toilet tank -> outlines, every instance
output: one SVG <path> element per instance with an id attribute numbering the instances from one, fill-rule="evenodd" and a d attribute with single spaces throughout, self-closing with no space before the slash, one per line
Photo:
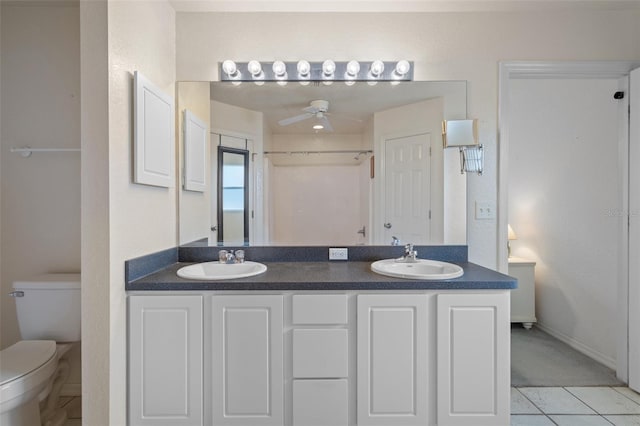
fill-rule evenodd
<path id="1" fill-rule="evenodd" d="M 13 282 L 14 298 L 16 302 L 17 317 L 22 340 L 54 340 L 58 342 L 72 342 L 80 340 L 81 332 L 81 309 L 80 274 L 46 274 L 27 279 Z"/>

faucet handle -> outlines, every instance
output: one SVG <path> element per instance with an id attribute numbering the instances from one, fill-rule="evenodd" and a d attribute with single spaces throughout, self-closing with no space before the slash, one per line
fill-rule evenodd
<path id="1" fill-rule="evenodd" d="M 239 263 L 244 263 L 245 259 L 245 251 L 243 250 L 236 250 L 235 253 L 236 262 Z"/>
<path id="2" fill-rule="evenodd" d="M 227 250 L 219 250 L 218 255 L 220 264 L 221 263 L 226 263 L 227 261 L 227 254 L 228 254 Z"/>

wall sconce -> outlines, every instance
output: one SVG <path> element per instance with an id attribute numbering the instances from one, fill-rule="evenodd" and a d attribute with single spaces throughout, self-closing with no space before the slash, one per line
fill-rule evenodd
<path id="1" fill-rule="evenodd" d="M 461 173 L 468 172 L 474 172 L 482 176 L 484 159 L 483 150 L 483 145 L 478 143 L 477 119 L 471 119 L 467 120 L 446 120 L 442 122 L 443 148 L 459 147 L 461 166 Z"/>
<path id="2" fill-rule="evenodd" d="M 247 62 L 237 62 L 230 60 L 223 61 L 220 65 L 220 81 L 244 82 L 267 81 L 283 82 L 288 81 L 320 81 L 329 82 L 333 81 L 354 82 L 358 81 L 375 82 L 381 81 L 400 82 L 413 80 L 413 62 L 405 60 L 387 62 L 379 60 L 369 61 L 359 61 L 337 62 L 329 59 L 322 62 L 311 62 L 304 60 L 293 62 L 276 61 L 272 62 L 262 62 L 255 60 Z"/>

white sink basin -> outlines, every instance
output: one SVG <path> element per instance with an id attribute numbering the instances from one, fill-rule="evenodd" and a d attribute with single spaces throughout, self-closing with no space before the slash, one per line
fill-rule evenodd
<path id="1" fill-rule="evenodd" d="M 463 275 L 463 269 L 459 266 L 451 263 L 425 259 L 418 259 L 414 262 L 407 262 L 397 259 L 386 259 L 372 263 L 371 270 L 376 273 L 387 276 L 410 279 L 423 280 L 431 280 L 450 279 L 459 277 Z"/>
<path id="2" fill-rule="evenodd" d="M 267 266 L 261 263 L 249 261 L 242 263 L 224 264 L 217 261 L 213 261 L 190 265 L 181 268 L 177 271 L 177 275 L 182 278 L 198 280 L 224 280 L 249 277 L 261 274 L 267 270 Z"/>

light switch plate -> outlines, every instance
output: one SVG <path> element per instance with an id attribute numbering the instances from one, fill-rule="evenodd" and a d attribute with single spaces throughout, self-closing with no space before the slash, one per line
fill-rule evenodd
<path id="1" fill-rule="evenodd" d="M 496 215 L 495 214 L 495 210 L 493 206 L 493 203 L 484 201 L 476 201 L 475 206 L 475 219 L 480 220 L 495 219 Z"/>
<path id="2" fill-rule="evenodd" d="M 329 260 L 348 260 L 348 249 L 346 248 L 329 248 Z"/>

